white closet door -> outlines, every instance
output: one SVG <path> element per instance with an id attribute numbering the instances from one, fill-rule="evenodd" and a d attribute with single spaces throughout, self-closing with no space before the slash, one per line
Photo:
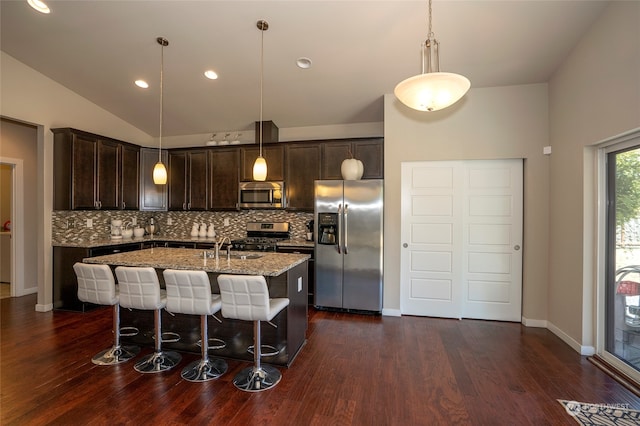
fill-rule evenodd
<path id="1" fill-rule="evenodd" d="M 522 160 L 485 160 L 478 161 L 411 162 L 402 164 L 402 201 L 401 310 L 403 314 L 456 318 L 475 318 L 517 321 L 521 319 L 522 221 Z"/>

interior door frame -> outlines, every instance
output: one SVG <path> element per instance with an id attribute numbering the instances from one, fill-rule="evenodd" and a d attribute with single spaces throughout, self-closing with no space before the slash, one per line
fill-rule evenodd
<path id="1" fill-rule="evenodd" d="M 11 257 L 12 261 L 11 282 L 11 297 L 16 297 L 25 295 L 24 282 L 24 225 L 23 221 L 24 213 L 24 195 L 23 160 L 9 157 L 0 157 L 0 163 L 10 165 L 12 170 L 11 174 L 12 178 L 11 191 L 12 202 L 11 223 L 12 227 L 11 234 Z"/>
<path id="2" fill-rule="evenodd" d="M 608 226 L 607 197 L 607 159 L 609 152 L 624 149 L 638 144 L 640 137 L 640 128 L 639 128 L 603 141 L 598 145 L 590 149 L 595 161 L 594 167 L 596 176 L 595 182 L 595 195 L 596 199 L 594 205 L 595 219 L 595 254 L 596 259 L 594 272 L 596 290 L 595 294 L 596 300 L 595 307 L 595 353 L 614 367 L 636 380 L 640 380 L 640 373 L 606 350 L 607 295 L 607 263 L 609 259 L 607 253 L 608 248 L 607 231 Z M 585 355 L 593 355 L 593 347 L 589 353 L 581 353 Z"/>

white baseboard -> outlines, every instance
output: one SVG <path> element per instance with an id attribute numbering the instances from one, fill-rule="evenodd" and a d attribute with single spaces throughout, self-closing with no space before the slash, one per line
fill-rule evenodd
<path id="1" fill-rule="evenodd" d="M 574 339 L 553 324 L 548 322 L 548 329 L 581 355 L 588 356 L 595 354 L 595 347 L 591 346 L 582 345 Z"/>
<path id="2" fill-rule="evenodd" d="M 524 317 L 523 316 L 521 322 L 524 326 L 528 327 L 541 328 L 547 328 L 548 321 L 544 320 L 535 319 L 531 319 Z"/>
<path id="3" fill-rule="evenodd" d="M 401 315 L 401 311 L 398 309 L 393 309 L 383 308 L 382 313 L 383 316 L 387 316 L 400 317 Z"/>
<path id="4" fill-rule="evenodd" d="M 35 311 L 38 312 L 47 312 L 53 310 L 53 304 L 36 304 L 35 307 Z"/>

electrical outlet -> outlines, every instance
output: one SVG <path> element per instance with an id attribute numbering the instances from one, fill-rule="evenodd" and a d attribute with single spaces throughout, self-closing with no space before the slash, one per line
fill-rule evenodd
<path id="1" fill-rule="evenodd" d="M 137 225 L 137 219 L 134 217 L 132 220 L 132 224 L 133 226 Z"/>
<path id="2" fill-rule="evenodd" d="M 91 219 L 86 219 L 86 227 L 88 228 L 92 228 L 93 226 L 93 220 Z"/>
<path id="3" fill-rule="evenodd" d="M 302 291 L 303 283 L 303 279 L 302 277 L 298 277 L 297 286 L 298 284 L 298 292 L 300 292 Z"/>
<path id="4" fill-rule="evenodd" d="M 169 217 L 167 219 L 167 225 L 172 225 L 173 223 L 172 219 L 173 218 Z"/>
<path id="5" fill-rule="evenodd" d="M 224 226 L 228 226 L 230 225 L 229 220 L 229 218 L 224 218 Z"/>

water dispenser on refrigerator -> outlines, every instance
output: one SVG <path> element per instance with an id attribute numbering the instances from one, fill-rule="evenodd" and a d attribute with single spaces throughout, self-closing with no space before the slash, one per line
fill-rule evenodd
<path id="1" fill-rule="evenodd" d="M 318 213 L 318 244 L 330 245 L 334 245 L 337 243 L 338 223 L 338 213 Z"/>

